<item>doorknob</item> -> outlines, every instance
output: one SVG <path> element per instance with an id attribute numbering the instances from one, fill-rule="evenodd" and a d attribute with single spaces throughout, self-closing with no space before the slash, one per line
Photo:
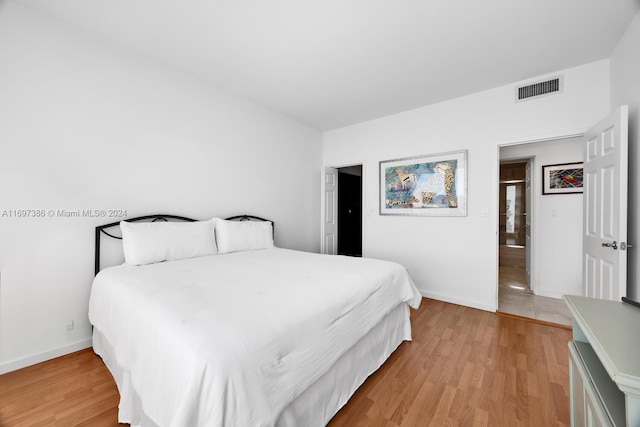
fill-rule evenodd
<path id="1" fill-rule="evenodd" d="M 613 243 L 602 243 L 602 247 L 610 247 L 614 249 L 615 250 L 617 250 L 618 246 L 616 241 L 611 242 Z"/>

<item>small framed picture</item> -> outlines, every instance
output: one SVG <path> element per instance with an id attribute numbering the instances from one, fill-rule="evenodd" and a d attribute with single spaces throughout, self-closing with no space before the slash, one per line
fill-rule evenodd
<path id="1" fill-rule="evenodd" d="M 568 194 L 583 193 L 583 162 L 570 163 L 547 165 L 542 166 L 542 174 L 543 178 L 542 195 L 561 194 Z"/>

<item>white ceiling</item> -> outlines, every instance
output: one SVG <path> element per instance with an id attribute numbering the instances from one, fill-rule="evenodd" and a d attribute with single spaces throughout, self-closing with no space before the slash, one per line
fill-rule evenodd
<path id="1" fill-rule="evenodd" d="M 318 129 L 327 130 L 384 116 L 609 57 L 640 6 L 637 0 L 240 0 L 16 0 L 21 3 L 115 41 L 195 75 L 211 83 Z"/>

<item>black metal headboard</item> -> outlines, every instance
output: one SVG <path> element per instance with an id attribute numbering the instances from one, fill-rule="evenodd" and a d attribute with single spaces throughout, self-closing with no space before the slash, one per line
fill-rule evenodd
<path id="1" fill-rule="evenodd" d="M 273 225 L 273 221 L 269 220 L 259 217 L 251 215 L 236 215 L 238 216 L 234 216 L 226 218 L 225 217 L 226 220 L 241 221 L 268 221 L 272 223 Z"/>
<path id="2" fill-rule="evenodd" d="M 94 227 L 95 228 L 95 272 L 96 276 L 100 269 L 101 234 L 104 234 L 109 237 L 116 239 L 122 240 L 122 237 L 117 235 L 112 234 L 105 230 L 115 227 L 119 227 L 120 221 Z M 139 222 L 146 221 L 151 222 L 175 220 L 177 221 L 194 222 L 198 220 L 191 218 L 166 214 L 155 214 L 125 219 L 122 221 L 133 222 Z M 275 229 L 273 221 L 251 215 L 239 215 L 230 217 L 225 220 L 244 221 L 268 221 L 272 223 L 273 229 Z M 275 230 L 273 230 L 274 236 L 275 234 Z"/>

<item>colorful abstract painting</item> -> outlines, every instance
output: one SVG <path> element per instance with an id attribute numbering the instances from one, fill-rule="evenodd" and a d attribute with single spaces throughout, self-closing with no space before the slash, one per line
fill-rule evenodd
<path id="1" fill-rule="evenodd" d="M 547 165 L 543 166 L 543 195 L 554 194 L 562 194 L 583 193 L 583 162 L 576 163 Z"/>
<path id="2" fill-rule="evenodd" d="M 465 192 L 466 164 L 466 151 L 457 152 L 392 160 L 380 162 L 380 180 L 381 214 L 401 215 L 442 216 L 466 216 L 466 196 Z"/>

